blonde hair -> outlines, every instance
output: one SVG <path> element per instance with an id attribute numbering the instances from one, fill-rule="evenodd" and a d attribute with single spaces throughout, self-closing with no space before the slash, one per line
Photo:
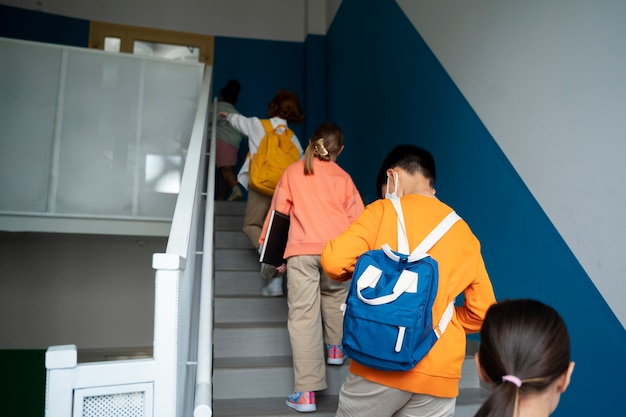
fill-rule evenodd
<path id="1" fill-rule="evenodd" d="M 304 153 L 304 175 L 314 175 L 313 158 L 316 157 L 323 161 L 329 161 L 334 157 L 336 157 L 343 147 L 344 138 L 343 133 L 337 125 L 331 122 L 325 122 L 318 126 L 315 130 Z"/>

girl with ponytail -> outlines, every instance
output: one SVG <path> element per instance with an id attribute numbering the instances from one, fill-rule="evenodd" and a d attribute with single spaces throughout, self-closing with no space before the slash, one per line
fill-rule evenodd
<path id="1" fill-rule="evenodd" d="M 488 311 L 481 329 L 479 350 L 475 356 L 476 366 L 481 380 L 488 383 L 492 389 L 492 393 L 475 415 L 475 417 L 547 417 L 556 409 L 561 395 L 569 384 L 574 365 L 570 360 L 570 344 L 568 332 L 564 322 L 558 313 L 551 307 L 536 300 L 520 299 L 516 300 L 505 300 L 491 306 Z"/>
<path id="2" fill-rule="evenodd" d="M 287 284 L 288 326 L 293 356 L 295 390 L 285 401 L 287 406 L 300 412 L 312 412 L 316 410 L 315 391 L 327 389 L 326 364 L 341 365 L 345 358 L 341 345 L 342 337 L 343 316 L 340 307 L 347 295 L 347 287 L 341 283 L 330 280 L 321 267 L 320 256 L 327 242 L 344 231 L 364 210 L 362 199 L 349 174 L 335 162 L 344 147 L 344 135 L 336 124 L 328 122 L 317 126 L 304 153 L 304 158 L 288 166 L 278 183 L 273 196 L 269 213 L 273 210 L 289 215 L 290 223 L 284 258 L 288 262 L 276 269 L 282 273 L 286 270 Z M 265 221 L 261 237 L 262 245 L 269 221 L 269 215 Z"/>

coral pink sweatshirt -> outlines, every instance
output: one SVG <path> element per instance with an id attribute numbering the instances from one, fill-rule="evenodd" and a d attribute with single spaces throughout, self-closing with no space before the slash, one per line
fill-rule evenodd
<path id="1" fill-rule="evenodd" d="M 324 247 L 329 241 L 343 232 L 361 213 L 364 209 L 363 201 L 349 174 L 333 161 L 322 161 L 314 156 L 313 161 L 314 175 L 304 176 L 304 161 L 300 160 L 292 164 L 286 169 L 277 185 L 268 214 L 265 220 L 259 243 L 263 245 L 270 215 L 273 209 L 290 216 L 290 225 L 287 244 L 284 255 L 285 259 L 299 255 L 320 255 Z"/>

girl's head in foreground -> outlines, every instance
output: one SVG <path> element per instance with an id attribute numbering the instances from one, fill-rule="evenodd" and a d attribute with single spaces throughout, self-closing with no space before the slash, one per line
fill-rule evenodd
<path id="1" fill-rule="evenodd" d="M 552 413 L 558 404 L 560 396 L 568 386 L 574 365 L 570 360 L 570 344 L 568 332 L 564 322 L 560 316 L 553 308 L 538 301 L 527 299 L 505 300 L 491 306 L 488 311 L 481 329 L 479 350 L 475 357 L 480 378 L 491 385 L 492 393 L 476 414 L 476 417 L 518 417 L 526 415 L 539 416 L 547 416 Z"/>
<path id="2" fill-rule="evenodd" d="M 342 130 L 335 124 L 331 122 L 326 122 L 318 126 L 313 133 L 310 139 L 309 144 L 305 150 L 304 155 L 304 175 L 314 175 L 313 160 L 314 156 L 323 161 L 335 161 L 340 152 L 343 150 L 344 138 Z"/>

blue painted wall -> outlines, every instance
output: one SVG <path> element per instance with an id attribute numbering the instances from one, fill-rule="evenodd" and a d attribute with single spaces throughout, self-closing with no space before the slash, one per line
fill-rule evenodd
<path id="1" fill-rule="evenodd" d="M 81 47 L 87 47 L 89 35 L 89 22 L 85 20 L 32 11 L 3 5 L 0 5 L 0 37 L 11 38 Z"/>
<path id="2" fill-rule="evenodd" d="M 577 362 L 571 386 L 563 396 L 554 416 L 591 415 L 626 415 L 626 404 L 619 399 L 623 388 L 621 377 L 626 371 L 626 333 L 593 284 L 501 150 L 430 50 L 393 0 L 344 0 L 327 35 L 329 76 L 329 117 L 338 121 L 349 138 L 342 159 L 344 165 L 354 176 L 358 187 L 370 200 L 374 198 L 374 183 L 378 165 L 387 151 L 395 144 L 412 143 L 430 150 L 436 158 L 438 170 L 437 196 L 458 210 L 482 242 L 484 256 L 498 299 L 529 297 L 539 299 L 553 306 L 563 315 L 571 334 L 573 360 Z"/>
<path id="3" fill-rule="evenodd" d="M 215 37 L 214 82 L 214 91 L 217 96 L 221 87 L 231 78 L 238 79 L 242 86 L 237 107 L 242 114 L 248 116 L 267 117 L 267 106 L 278 90 L 287 89 L 294 91 L 300 99 L 303 106 L 305 98 L 305 85 L 303 76 L 305 61 L 304 47 L 302 43 L 258 40 L 235 38 Z M 291 126 L 302 142 L 305 129 L 305 124 Z"/>
<path id="4" fill-rule="evenodd" d="M 326 37 L 318 35 L 308 35 L 304 45 L 305 57 L 304 73 L 305 95 L 302 103 L 306 111 L 307 118 L 305 122 L 306 128 L 306 137 L 302 137 L 303 145 L 307 145 L 311 135 L 317 126 L 328 120 L 327 107 L 327 74 L 328 70 L 327 59 Z"/>

